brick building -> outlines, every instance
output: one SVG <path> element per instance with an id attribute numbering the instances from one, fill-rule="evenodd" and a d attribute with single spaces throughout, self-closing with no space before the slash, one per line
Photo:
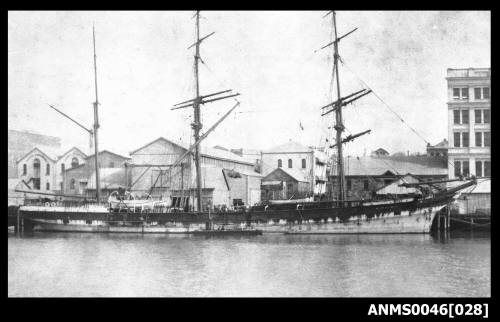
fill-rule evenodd
<path id="1" fill-rule="evenodd" d="M 378 190 L 390 184 L 399 179 L 403 175 L 410 174 L 419 179 L 419 180 L 430 181 L 446 179 L 448 171 L 445 159 L 422 156 L 384 156 L 374 157 L 370 156 L 358 157 L 353 157 L 349 156 L 345 158 L 344 165 L 347 198 L 351 200 L 372 198 L 376 194 Z M 329 196 L 335 196 L 337 189 L 337 180 L 336 169 L 333 169 L 332 174 L 329 179 L 328 192 Z"/>

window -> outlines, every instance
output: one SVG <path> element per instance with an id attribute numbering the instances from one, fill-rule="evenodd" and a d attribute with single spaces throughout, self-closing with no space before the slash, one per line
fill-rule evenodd
<path id="1" fill-rule="evenodd" d="M 460 144 L 460 134 L 461 136 L 460 132 L 454 132 L 454 147 L 458 147 L 462 146 Z"/>
<path id="2" fill-rule="evenodd" d="M 75 180 L 73 177 L 70 182 L 70 189 L 74 190 L 75 188 Z"/>
<path id="3" fill-rule="evenodd" d="M 47 164 L 46 167 L 46 175 L 50 175 L 50 164 Z"/>
<path id="4" fill-rule="evenodd" d="M 463 161 L 462 164 L 462 172 L 465 177 L 468 177 L 470 173 L 469 172 L 469 161 Z"/>
<path id="5" fill-rule="evenodd" d="M 485 110 L 487 109 L 483 110 L 483 123 L 488 124 L 490 123 L 490 110 Z"/>
<path id="6" fill-rule="evenodd" d="M 481 147 L 482 145 L 482 132 L 475 132 L 475 146 L 477 147 Z"/>
<path id="7" fill-rule="evenodd" d="M 456 100 L 467 100 L 469 95 L 468 94 L 468 88 L 453 88 L 453 99 Z"/>
<path id="8" fill-rule="evenodd" d="M 71 167 L 74 168 L 78 166 L 79 162 L 77 158 L 75 157 L 73 157 L 71 163 Z"/>
<path id="9" fill-rule="evenodd" d="M 288 159 L 288 168 L 292 168 L 292 159 Z"/>
<path id="10" fill-rule="evenodd" d="M 462 124 L 469 124 L 469 111 L 467 110 L 463 110 L 461 111 L 462 115 Z"/>
<path id="11" fill-rule="evenodd" d="M 478 124 L 482 123 L 481 114 L 482 116 L 482 110 L 478 109 L 477 109 L 473 112 L 475 112 L 475 123 Z"/>
<path id="12" fill-rule="evenodd" d="M 364 180 L 364 190 L 369 190 L 369 181 L 368 180 Z"/>
<path id="13" fill-rule="evenodd" d="M 491 161 L 485 161 L 484 164 L 484 176 L 486 177 L 490 177 L 491 175 Z"/>
<path id="14" fill-rule="evenodd" d="M 461 162 L 459 161 L 455 161 L 454 164 L 454 176 L 456 177 L 460 177 L 461 175 Z"/>
<path id="15" fill-rule="evenodd" d="M 63 182 L 61 182 L 59 183 L 60 189 L 61 193 L 63 190 Z"/>
<path id="16" fill-rule="evenodd" d="M 474 88 L 474 97 L 476 100 L 480 100 L 481 98 L 481 88 Z"/>
<path id="17" fill-rule="evenodd" d="M 352 182 L 349 178 L 347 181 L 347 190 L 351 190 L 352 188 Z"/>
<path id="18" fill-rule="evenodd" d="M 483 173 L 482 168 L 482 161 L 476 161 L 476 177 L 480 177 L 484 176 L 481 174 Z"/>
<path id="19" fill-rule="evenodd" d="M 306 168 L 306 159 L 302 159 L 302 168 Z"/>
<path id="20" fill-rule="evenodd" d="M 461 91 L 461 99 L 468 99 L 469 94 L 468 92 L 468 88 L 462 88 Z"/>
<path id="21" fill-rule="evenodd" d="M 462 146 L 465 147 L 469 147 L 469 132 L 462 132 Z"/>
<path id="22" fill-rule="evenodd" d="M 25 164 L 23 164 L 23 175 L 27 175 L 27 165 Z"/>
<path id="23" fill-rule="evenodd" d="M 48 181 L 46 184 L 46 190 L 50 190 L 50 184 Z"/>
<path id="24" fill-rule="evenodd" d="M 484 132 L 484 146 L 486 147 L 490 147 L 491 145 L 491 137 L 490 132 Z"/>
<path id="25" fill-rule="evenodd" d="M 281 168 L 282 166 L 282 160 L 280 159 L 278 159 L 278 167 Z"/>
<path id="26" fill-rule="evenodd" d="M 453 111 L 454 113 L 454 124 L 460 124 L 460 110 L 455 110 Z"/>
<path id="27" fill-rule="evenodd" d="M 110 162 L 109 164 L 109 168 L 114 168 L 114 162 Z"/>
<path id="28" fill-rule="evenodd" d="M 469 111 L 467 110 L 454 110 L 453 113 L 453 120 L 454 124 L 469 124 Z"/>
<path id="29" fill-rule="evenodd" d="M 61 165 L 61 172 L 64 173 L 65 169 L 65 165 L 63 162 Z"/>
<path id="30" fill-rule="evenodd" d="M 490 91 L 489 87 L 485 87 L 484 89 L 483 87 L 483 99 L 490 99 Z"/>

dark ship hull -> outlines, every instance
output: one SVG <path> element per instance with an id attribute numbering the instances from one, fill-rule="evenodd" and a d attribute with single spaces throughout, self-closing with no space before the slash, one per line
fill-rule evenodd
<path id="1" fill-rule="evenodd" d="M 256 230 L 269 233 L 306 234 L 351 234 L 374 233 L 429 233 L 436 213 L 452 201 L 458 191 L 475 183 L 470 182 L 457 188 L 426 198 L 409 198 L 401 200 L 369 201 L 346 201 L 342 207 L 336 202 L 287 203 L 278 205 L 256 206 L 246 210 L 231 212 L 202 213 L 154 211 L 138 212 L 114 212 L 105 210 L 101 211 L 93 211 L 76 208 L 69 210 L 62 207 L 42 207 L 22 206 L 21 211 L 22 218 L 31 223 L 34 230 L 44 231 L 145 233 L 195 233 L 220 230 L 229 231 L 252 231 Z"/>

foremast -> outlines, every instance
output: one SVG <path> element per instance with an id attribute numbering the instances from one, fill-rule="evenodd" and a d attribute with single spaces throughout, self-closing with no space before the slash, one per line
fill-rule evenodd
<path id="1" fill-rule="evenodd" d="M 93 26 L 93 38 L 94 60 L 94 69 L 95 91 L 95 102 L 93 103 L 94 109 L 94 118 L 93 133 L 94 139 L 95 161 L 96 187 L 96 197 L 98 204 L 100 201 L 100 177 L 98 153 L 98 130 L 99 126 L 98 117 L 98 107 L 99 103 L 98 100 L 97 77 L 96 57 L 95 34 L 95 26 Z"/>

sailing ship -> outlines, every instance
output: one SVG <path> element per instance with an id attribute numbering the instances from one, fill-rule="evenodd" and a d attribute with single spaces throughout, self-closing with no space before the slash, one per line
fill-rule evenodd
<path id="1" fill-rule="evenodd" d="M 334 40 L 322 48 L 333 46 L 333 73 L 336 83 L 336 100 L 322 107 L 323 115 L 335 114 L 336 143 L 329 148 L 336 148 L 338 190 L 334 199 L 325 201 L 314 201 L 294 200 L 283 202 L 268 203 L 232 211 L 203 211 L 202 206 L 202 184 L 200 154 L 200 143 L 239 105 L 239 101 L 209 129 L 201 136 L 200 106 L 207 103 L 237 96 L 240 94 L 228 94 L 232 90 L 226 90 L 206 95 L 200 95 L 198 69 L 201 42 L 213 34 L 200 38 L 199 15 L 197 10 L 196 15 L 196 42 L 190 46 L 195 48 L 194 60 L 195 98 L 174 105 L 173 110 L 193 107 L 195 121 L 191 124 L 194 131 L 194 144 L 170 166 L 175 169 L 185 158 L 192 157 L 194 160 L 196 177 L 196 206 L 193 211 L 179 210 L 164 202 L 150 199 L 137 200 L 115 193 L 111 195 L 106 206 L 101 205 L 70 208 L 58 206 L 21 206 L 22 217 L 32 223 L 34 230 L 92 232 L 182 233 L 230 233 L 259 234 L 263 232 L 276 232 L 290 234 L 333 234 L 356 233 L 429 233 L 436 214 L 453 201 L 462 190 L 475 184 L 475 180 L 469 180 L 454 188 L 435 192 L 417 194 L 400 199 L 372 200 L 350 200 L 346 199 L 343 157 L 343 145 L 369 132 L 368 131 L 342 138 L 342 134 L 345 128 L 342 121 L 342 108 L 372 91 L 365 89 L 343 97 L 340 92 L 339 71 L 339 41 L 354 31 L 354 30 L 338 38 L 337 33 L 335 12 L 331 11 Z M 97 116 L 97 76 L 95 76 L 96 98 L 94 105 L 94 134 L 97 170 Z M 436 183 L 436 181 L 412 185 L 419 187 Z M 98 184 L 95 198 L 100 201 Z M 94 34 L 94 68 L 95 64 L 95 32 Z M 96 183 L 100 181 L 96 171 Z"/>

